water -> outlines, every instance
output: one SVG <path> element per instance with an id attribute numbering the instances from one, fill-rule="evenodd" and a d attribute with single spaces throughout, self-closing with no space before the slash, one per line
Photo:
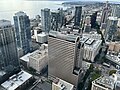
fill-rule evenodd
<path id="1" fill-rule="evenodd" d="M 15 13 L 19 11 L 23 11 L 31 18 L 33 18 L 37 15 L 41 15 L 41 9 L 46 8 L 50 8 L 51 10 L 55 10 L 60 7 L 61 8 L 63 8 L 62 4 L 61 6 L 62 1 L 28 1 L 14 0 L 2 0 L 2 1 L 0 0 L 0 20 L 2 19 L 6 19 L 12 21 L 13 24 L 13 17 Z"/>

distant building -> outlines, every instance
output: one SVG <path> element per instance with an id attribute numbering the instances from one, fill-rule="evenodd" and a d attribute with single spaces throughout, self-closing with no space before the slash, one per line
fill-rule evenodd
<path id="1" fill-rule="evenodd" d="M 64 23 L 64 15 L 62 7 L 61 9 L 60 7 L 57 11 L 51 12 L 51 28 L 52 30 L 59 31 L 59 30 L 62 26 Z"/>
<path id="2" fill-rule="evenodd" d="M 30 52 L 31 48 L 31 37 L 30 22 L 29 17 L 26 15 L 27 14 L 21 11 L 14 14 L 16 15 L 12 18 L 14 18 L 14 22 L 16 35 L 16 39 L 18 48 L 22 48 L 23 49 L 23 53 L 25 54 L 29 52 Z"/>
<path id="3" fill-rule="evenodd" d="M 108 46 L 109 46 L 108 50 L 118 52 L 119 54 L 120 50 L 120 42 L 110 42 Z"/>
<path id="4" fill-rule="evenodd" d="M 74 35 L 61 33 L 62 32 L 51 31 L 49 35 L 48 44 L 48 57 L 49 55 L 48 71 L 49 77 L 57 77 L 62 79 L 76 86 L 78 85 L 78 81 L 80 81 L 77 79 L 80 79 L 79 74 L 82 72 L 80 72 L 82 65 L 82 58 L 83 54 L 82 56 L 83 50 L 82 43 L 79 42 L 80 38 L 78 36 Z"/>
<path id="5" fill-rule="evenodd" d="M 49 32 L 51 29 L 51 22 L 50 9 L 46 8 L 44 9 L 42 9 L 41 12 L 41 19 L 42 27 L 42 31 L 46 33 L 50 33 Z"/>
<path id="6" fill-rule="evenodd" d="M 114 35 L 117 30 L 117 25 L 118 21 L 117 17 L 108 17 L 107 28 L 106 29 L 105 36 L 105 40 L 112 40 Z"/>
<path id="7" fill-rule="evenodd" d="M 112 16 L 120 18 L 120 6 L 118 5 L 112 5 Z"/>
<path id="8" fill-rule="evenodd" d="M 73 90 L 74 87 L 75 86 L 61 79 L 57 78 L 52 82 L 52 90 L 65 90 L 63 89 L 68 90 Z"/>
<path id="9" fill-rule="evenodd" d="M 101 24 L 104 23 L 108 22 L 107 21 L 109 9 L 108 6 L 108 1 L 106 1 L 106 7 L 103 9 L 101 19 Z"/>
<path id="10" fill-rule="evenodd" d="M 6 90 L 26 90 L 27 86 L 31 84 L 32 82 L 33 76 L 30 74 L 22 70 L 22 71 L 16 74 L 15 74 L 8 79 L 8 80 L 1 84 L 2 87 Z"/>
<path id="11" fill-rule="evenodd" d="M 80 26 L 81 18 L 82 10 L 82 6 L 76 6 L 75 9 L 75 14 L 74 25 L 76 26 Z"/>
<path id="12" fill-rule="evenodd" d="M 91 28 L 95 28 L 96 26 L 96 24 L 97 12 L 94 12 L 91 16 Z"/>
<path id="13" fill-rule="evenodd" d="M 12 75 L 20 71 L 20 68 L 18 58 L 17 47 L 15 38 L 15 34 L 13 26 L 12 26 L 10 21 L 6 20 L 0 20 L 0 84 L 4 82 L 6 80 Z"/>

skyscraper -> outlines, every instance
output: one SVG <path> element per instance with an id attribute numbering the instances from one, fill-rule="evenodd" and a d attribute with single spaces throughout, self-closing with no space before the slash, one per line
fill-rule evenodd
<path id="1" fill-rule="evenodd" d="M 102 14 L 101 20 L 101 24 L 104 23 L 108 22 L 107 21 L 109 9 L 108 6 L 108 1 L 106 1 L 106 7 L 103 9 Z"/>
<path id="2" fill-rule="evenodd" d="M 52 31 L 49 33 L 48 46 L 48 54 L 49 58 L 48 71 L 49 76 L 53 77 L 57 77 L 62 79 L 70 83 L 75 85 L 76 86 L 77 86 L 79 77 L 80 70 L 82 66 L 82 51 L 83 51 L 81 47 L 83 45 L 79 42 L 80 38 L 80 37 L 68 34 L 69 35 L 65 34 L 67 35 L 63 34 L 61 34 L 61 32 Z"/>
<path id="3" fill-rule="evenodd" d="M 41 12 L 41 18 L 42 28 L 43 32 L 48 33 L 49 33 L 49 32 L 51 28 L 51 20 L 50 13 L 50 9 L 46 8 L 44 9 L 42 9 Z"/>
<path id="4" fill-rule="evenodd" d="M 120 5 L 113 5 L 112 8 L 112 16 L 120 18 Z"/>
<path id="5" fill-rule="evenodd" d="M 18 72 L 19 71 L 20 71 L 18 58 L 17 49 L 16 43 L 15 36 L 14 28 L 12 26 L 10 21 L 6 20 L 0 20 L 0 84 L 4 82 L 6 80 L 12 75 Z"/>
<path id="6" fill-rule="evenodd" d="M 80 26 L 81 17 L 82 11 L 82 6 L 76 6 L 75 9 L 75 14 L 74 25 L 76 26 Z"/>
<path id="7" fill-rule="evenodd" d="M 97 12 L 94 12 L 91 16 L 91 28 L 95 28 L 96 26 L 96 24 Z"/>
<path id="8" fill-rule="evenodd" d="M 60 10 L 60 7 L 57 11 L 51 12 L 51 29 L 57 31 L 61 28 L 64 23 L 64 18 L 63 9 L 61 8 Z"/>
<path id="9" fill-rule="evenodd" d="M 105 40 L 112 40 L 114 36 L 116 31 L 117 31 L 117 25 L 118 21 L 117 17 L 108 17 L 107 27 L 105 33 Z"/>
<path id="10" fill-rule="evenodd" d="M 25 15 L 27 14 L 21 11 L 14 14 L 16 15 L 12 18 L 14 18 L 14 23 L 15 27 L 16 37 L 17 45 L 18 47 L 23 49 L 23 53 L 25 54 L 29 52 L 30 52 L 31 44 L 31 36 L 30 23 L 29 16 Z"/>

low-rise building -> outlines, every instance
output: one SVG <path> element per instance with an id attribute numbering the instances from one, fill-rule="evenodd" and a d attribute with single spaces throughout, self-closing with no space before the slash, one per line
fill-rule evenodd
<path id="1" fill-rule="evenodd" d="M 37 71 L 39 74 L 41 70 L 45 68 L 48 64 L 48 50 L 47 49 L 45 50 L 37 50 L 30 55 L 29 58 L 29 67 L 31 67 Z"/>
<path id="2" fill-rule="evenodd" d="M 29 53 L 20 58 L 21 66 L 22 64 L 25 68 L 29 68 L 30 67 L 37 71 L 39 74 L 40 72 L 40 71 L 46 67 L 48 63 L 48 45 L 46 44 L 42 44 L 39 50 L 38 50 L 33 51 L 35 52 Z"/>
<path id="3" fill-rule="evenodd" d="M 28 86 L 31 82 L 33 78 L 34 77 L 30 74 L 22 70 L 22 71 L 17 74 L 15 74 L 8 79 L 8 80 L 1 84 L 1 88 L 2 87 L 6 90 L 26 90 L 26 86 Z"/>
<path id="4" fill-rule="evenodd" d="M 91 90 L 113 90 L 114 88 L 114 84 L 115 82 L 113 78 L 110 78 L 106 76 L 101 76 L 101 77 L 93 81 L 92 84 Z"/>
<path id="5" fill-rule="evenodd" d="M 47 35 L 44 33 L 39 33 L 41 34 L 37 34 L 36 41 L 36 42 L 40 43 L 44 43 L 48 41 L 48 35 Z"/>
<path id="6" fill-rule="evenodd" d="M 111 42 L 107 45 L 109 46 L 108 50 L 111 51 L 120 52 L 120 42 Z"/>
<path id="7" fill-rule="evenodd" d="M 61 79 L 58 78 L 56 79 L 52 82 L 52 90 L 73 90 L 74 87 L 75 86 Z"/>

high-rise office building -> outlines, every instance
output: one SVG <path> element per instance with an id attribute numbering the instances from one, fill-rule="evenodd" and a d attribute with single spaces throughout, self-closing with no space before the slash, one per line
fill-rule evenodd
<path id="1" fill-rule="evenodd" d="M 42 9 L 41 12 L 41 19 L 42 27 L 42 31 L 46 33 L 50 33 L 49 32 L 51 28 L 51 22 L 50 9 L 46 8 L 44 9 Z"/>
<path id="2" fill-rule="evenodd" d="M 81 42 L 80 44 L 80 38 L 78 36 L 67 34 L 63 34 L 60 32 L 52 31 L 49 33 L 48 46 L 48 55 L 49 59 L 48 68 L 48 72 L 49 76 L 53 77 L 57 77 L 62 79 L 76 86 L 77 86 L 79 80 L 77 79 L 81 79 L 79 77 L 81 66 L 82 68 L 82 55 L 83 57 L 82 53 L 83 49 Z"/>
<path id="3" fill-rule="evenodd" d="M 101 20 L 101 24 L 104 23 L 108 22 L 107 21 L 109 9 L 108 6 L 108 0 L 106 3 L 106 7 L 103 9 L 102 14 Z"/>
<path id="4" fill-rule="evenodd" d="M 74 25 L 76 26 L 80 26 L 81 17 L 82 11 L 82 6 L 76 6 L 75 9 L 75 14 Z"/>
<path id="5" fill-rule="evenodd" d="M 14 28 L 12 26 L 10 21 L 6 20 L 0 20 L 0 84 L 4 82 L 6 80 L 12 75 L 18 72 L 19 71 L 20 71 L 18 58 L 17 49 L 16 43 L 15 36 Z"/>
<path id="6" fill-rule="evenodd" d="M 60 7 L 57 11 L 51 12 L 51 29 L 56 31 L 60 30 L 60 29 L 64 23 L 64 15 L 62 7 L 61 9 Z"/>
<path id="7" fill-rule="evenodd" d="M 108 40 L 112 40 L 114 35 L 117 30 L 117 25 L 118 21 L 117 17 L 108 17 L 107 27 L 105 33 L 105 39 Z"/>
<path id="8" fill-rule="evenodd" d="M 96 26 L 96 24 L 97 12 L 94 12 L 91 16 L 91 28 L 95 28 Z"/>
<path id="9" fill-rule="evenodd" d="M 113 5 L 112 8 L 112 16 L 120 18 L 120 6 L 118 5 Z"/>
<path id="10" fill-rule="evenodd" d="M 51 29 L 55 31 L 59 30 L 58 29 L 58 26 L 59 22 L 58 24 L 59 20 L 58 18 L 59 16 L 59 12 L 51 12 Z"/>
<path id="11" fill-rule="evenodd" d="M 21 11 L 14 14 L 16 15 L 12 18 L 14 18 L 14 22 L 16 34 L 16 39 L 18 48 L 22 48 L 23 49 L 23 53 L 25 54 L 29 52 L 30 52 L 31 46 L 31 36 L 30 23 L 29 16 L 25 15 L 27 14 Z"/>

